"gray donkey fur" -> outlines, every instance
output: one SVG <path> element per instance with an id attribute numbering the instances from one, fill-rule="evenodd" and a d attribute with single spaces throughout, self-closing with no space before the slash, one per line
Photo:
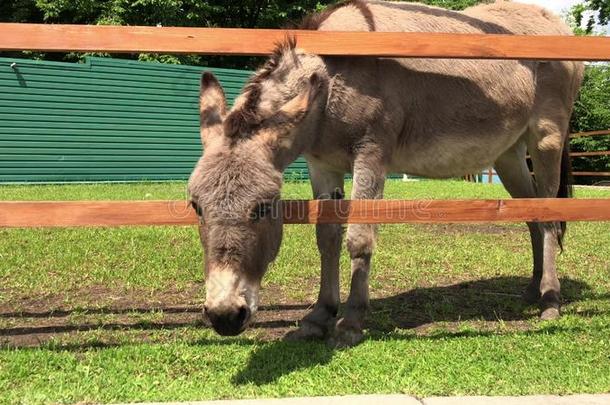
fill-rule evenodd
<path id="1" fill-rule="evenodd" d="M 385 175 L 391 171 L 435 178 L 458 177 L 493 165 L 512 197 L 569 197 L 567 154 L 568 123 L 583 74 L 583 63 L 494 60 L 445 60 L 356 57 L 322 57 L 300 50 L 291 39 L 282 44 L 251 80 L 230 111 L 226 110 L 224 93 L 212 74 L 203 74 L 201 86 L 201 132 L 204 152 L 189 181 L 190 197 L 201 218 L 200 234 L 205 251 L 206 295 L 205 310 L 215 329 L 224 336 L 238 334 L 248 326 L 257 308 L 260 282 L 270 262 L 276 257 L 282 238 L 282 218 L 277 213 L 283 170 L 300 155 L 307 157 L 315 199 L 342 198 L 344 173 L 354 173 L 352 199 L 382 199 Z M 571 35 L 569 28 L 555 16 L 539 7 L 503 1 L 455 12 L 413 3 L 348 1 L 304 20 L 303 28 L 330 31 L 385 31 Z M 361 340 L 364 317 L 369 304 L 368 281 L 376 234 L 376 225 L 348 225 L 346 246 L 351 258 L 352 283 L 344 315 L 335 320 L 340 301 L 339 286 L 339 259 L 342 240 L 341 225 L 318 225 L 316 231 L 321 260 L 321 287 L 316 305 L 289 338 L 330 338 L 335 345 L 353 345 Z M 557 223 L 528 223 L 533 247 L 533 278 L 524 295 L 528 301 L 540 303 L 543 320 L 559 317 L 561 291 L 554 262 L 563 231 Z M 535 176 L 534 182 L 526 162 L 526 150 L 531 155 Z"/>

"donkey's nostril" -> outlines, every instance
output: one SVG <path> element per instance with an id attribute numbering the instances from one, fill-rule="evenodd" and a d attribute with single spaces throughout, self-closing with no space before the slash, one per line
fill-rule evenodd
<path id="1" fill-rule="evenodd" d="M 226 336 L 232 336 L 237 335 L 243 331 L 251 315 L 251 311 L 247 305 L 241 305 L 243 306 L 229 308 L 225 307 L 217 308 L 213 307 L 209 308 L 205 308 L 205 314 L 211 323 L 214 329 L 220 334 Z"/>
<path id="2" fill-rule="evenodd" d="M 250 314 L 250 310 L 247 305 L 242 305 L 239 309 L 236 320 L 237 320 L 237 322 L 243 326 L 243 325 L 248 319 Z"/>

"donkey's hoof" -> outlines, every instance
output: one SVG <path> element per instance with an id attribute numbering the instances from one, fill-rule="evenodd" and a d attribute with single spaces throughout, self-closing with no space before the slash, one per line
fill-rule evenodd
<path id="1" fill-rule="evenodd" d="M 312 322 L 302 321 L 298 329 L 288 332 L 284 337 L 284 341 L 300 341 L 315 340 L 319 340 L 324 338 L 326 334 L 326 328 L 316 324 Z"/>
<path id="2" fill-rule="evenodd" d="M 364 335 L 361 328 L 348 324 L 344 319 L 340 319 L 336 324 L 332 333 L 327 342 L 329 347 L 337 349 L 352 347 L 357 345 L 364 340 Z"/>
<path id="3" fill-rule="evenodd" d="M 538 287 L 532 286 L 531 284 L 523 291 L 522 296 L 525 302 L 529 304 L 536 304 L 540 299 L 541 295 Z"/>
<path id="4" fill-rule="evenodd" d="M 559 318 L 560 316 L 560 312 L 558 308 L 554 307 L 550 307 L 545 309 L 541 312 L 540 319 L 544 321 L 551 320 L 555 320 Z"/>

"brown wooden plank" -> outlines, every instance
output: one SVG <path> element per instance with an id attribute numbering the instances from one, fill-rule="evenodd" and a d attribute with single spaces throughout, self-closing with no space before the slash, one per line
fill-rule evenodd
<path id="1" fill-rule="evenodd" d="M 606 156 L 610 156 L 610 151 L 594 151 L 590 152 L 572 152 L 568 155 L 571 157 L 585 157 Z M 531 155 L 526 155 L 526 159 L 531 159 Z"/>
<path id="2" fill-rule="evenodd" d="M 610 199 L 516 199 L 512 200 L 345 200 L 282 201 L 284 222 L 288 224 L 340 223 L 441 223 L 464 222 L 512 222 L 535 221 L 610 221 Z M 0 202 L 0 227 L 53 227 L 155 225 L 194 225 L 198 219 L 185 201 L 126 201 L 114 202 L 92 201 L 75 201 L 71 202 Z"/>
<path id="3" fill-rule="evenodd" d="M 610 135 L 610 129 L 606 130 L 602 130 L 585 132 L 575 133 L 574 133 L 569 136 L 572 138 L 576 138 L 594 136 L 601 136 Z"/>
<path id="4" fill-rule="evenodd" d="M 322 55 L 339 55 L 405 57 L 500 59 L 565 60 L 591 60 L 610 61 L 610 37 L 590 36 L 530 36 L 467 34 L 363 32 L 334 32 L 252 29 L 118 26 L 0 23 L 0 50 L 67 51 L 125 53 L 149 52 L 185 54 L 268 55 L 277 43 L 288 35 L 296 36 L 300 47 L 310 52 Z"/>
<path id="5" fill-rule="evenodd" d="M 591 152 L 573 152 L 568 155 L 571 157 L 585 157 L 606 156 L 610 156 L 610 151 L 595 151 Z M 531 155 L 526 155 L 526 159 L 531 159 Z"/>
<path id="6" fill-rule="evenodd" d="M 590 152 L 574 152 L 570 153 L 571 158 L 572 157 L 585 157 L 606 156 L 610 156 L 610 151 L 594 151 Z"/>
<path id="7" fill-rule="evenodd" d="M 410 201 L 384 200 L 376 200 L 290 202 L 284 216 L 287 223 L 441 223 L 464 222 L 512 222 L 535 221 L 591 221 L 610 220 L 610 199 L 603 200 L 553 199 L 516 199 L 514 200 L 414 200 Z M 306 212 L 306 215 L 296 216 L 296 222 L 289 215 L 295 213 L 295 205 L 298 212 Z"/>
<path id="8" fill-rule="evenodd" d="M 573 172 L 572 175 L 575 176 L 582 176 L 601 177 L 610 177 L 610 172 Z"/>
<path id="9" fill-rule="evenodd" d="M 195 222 L 196 216 L 185 201 L 130 201 L 120 202 L 92 201 L 69 201 L 67 202 L 0 202 L 0 227 L 61 227 L 84 226 L 156 225 L 180 225 L 191 224 Z"/>

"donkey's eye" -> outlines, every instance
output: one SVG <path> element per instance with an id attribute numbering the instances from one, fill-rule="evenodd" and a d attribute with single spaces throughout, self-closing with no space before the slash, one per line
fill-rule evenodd
<path id="1" fill-rule="evenodd" d="M 261 219 L 271 215 L 272 209 L 272 205 L 269 203 L 260 203 L 253 209 L 250 215 L 250 219 L 256 222 L 257 221 Z"/>
<path id="2" fill-rule="evenodd" d="M 197 202 L 191 201 L 191 205 L 193 209 L 197 214 L 197 215 L 201 217 L 202 215 L 202 211 L 201 207 L 196 203 Z"/>

